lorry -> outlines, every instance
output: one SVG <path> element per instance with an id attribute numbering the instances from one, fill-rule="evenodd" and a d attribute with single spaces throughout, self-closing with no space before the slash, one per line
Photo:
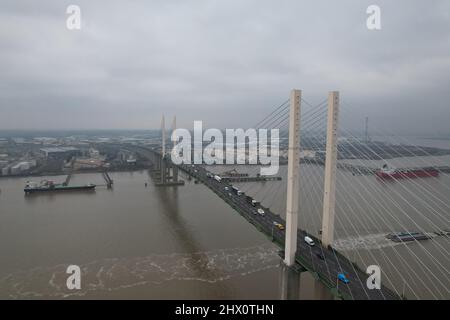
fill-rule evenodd
<path id="1" fill-rule="evenodd" d="M 246 196 L 246 198 L 247 202 L 251 204 L 254 208 L 255 207 L 260 204 L 259 203 L 259 202 L 255 200 L 251 197 L 250 196 Z"/>
<path id="2" fill-rule="evenodd" d="M 243 194 L 243 192 L 238 189 L 238 188 L 234 186 L 233 185 L 232 190 L 235 194 L 239 195 L 239 196 Z"/>

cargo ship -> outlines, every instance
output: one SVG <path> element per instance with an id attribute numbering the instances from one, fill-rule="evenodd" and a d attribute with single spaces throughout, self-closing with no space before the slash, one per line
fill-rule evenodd
<path id="1" fill-rule="evenodd" d="M 407 179 L 416 178 L 435 177 L 439 177 L 439 171 L 434 168 L 428 168 L 406 169 L 399 169 L 391 168 L 386 163 L 383 167 L 375 172 L 376 176 L 382 179 Z"/>
<path id="2" fill-rule="evenodd" d="M 76 186 L 70 186 L 62 184 L 56 184 L 52 181 L 44 180 L 39 184 L 32 182 L 28 181 L 23 191 L 27 194 L 39 192 L 48 192 L 71 191 L 83 191 L 94 190 L 96 186 L 95 184 L 91 184 Z"/>

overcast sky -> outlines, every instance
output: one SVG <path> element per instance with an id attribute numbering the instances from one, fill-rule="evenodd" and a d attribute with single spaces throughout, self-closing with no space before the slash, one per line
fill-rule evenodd
<path id="1" fill-rule="evenodd" d="M 162 112 L 169 118 L 176 113 L 179 125 L 191 129 L 193 120 L 204 120 L 206 126 L 222 128 L 250 127 L 287 98 L 292 87 L 302 89 L 304 98 L 312 103 L 323 101 L 330 90 L 339 90 L 347 112 L 343 112 L 343 121 L 350 127 L 363 127 L 363 118 L 368 115 L 373 127 L 408 133 L 450 133 L 450 0 L 341 1 L 188 0 L 130 1 L 0 0 L 0 129 L 158 128 Z M 81 7 L 82 30 L 71 31 L 66 28 L 66 8 L 71 3 Z M 381 31 L 371 31 L 366 28 L 366 9 L 371 3 L 381 6 Z"/>

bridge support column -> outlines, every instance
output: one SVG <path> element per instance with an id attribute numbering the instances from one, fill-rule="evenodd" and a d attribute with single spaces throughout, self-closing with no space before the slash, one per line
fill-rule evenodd
<path id="1" fill-rule="evenodd" d="M 161 183 L 165 183 L 166 181 L 166 163 L 162 157 L 161 160 L 161 164 L 159 172 L 160 179 Z"/>
<path id="2" fill-rule="evenodd" d="M 337 132 L 339 108 L 339 92 L 335 91 L 329 92 L 328 101 L 327 130 L 326 155 L 324 189 L 323 211 L 322 224 L 322 244 L 326 247 L 333 244 L 334 238 L 335 196 L 337 163 Z"/>
<path id="3" fill-rule="evenodd" d="M 290 97 L 289 130 L 288 170 L 287 185 L 287 198 L 286 221 L 285 254 L 285 264 L 292 267 L 295 263 L 295 258 L 297 247 L 297 240 L 299 196 L 299 176 L 300 154 L 300 112 L 301 90 L 292 90 Z"/>
<path id="4" fill-rule="evenodd" d="M 153 163 L 155 164 L 153 169 L 156 171 L 156 170 L 160 170 L 161 164 L 161 159 L 156 153 L 154 154 L 153 155 Z"/>
<path id="5" fill-rule="evenodd" d="M 166 151 L 166 140 L 165 123 L 165 119 L 164 115 L 162 116 L 161 125 L 162 143 L 162 157 L 164 158 Z"/>
<path id="6" fill-rule="evenodd" d="M 152 176 L 155 181 L 155 186 L 179 186 L 184 185 L 184 180 L 179 180 L 178 175 L 179 168 L 172 162 L 171 157 L 171 150 L 166 155 L 166 141 L 165 118 L 163 114 L 161 121 L 161 132 L 162 144 L 161 153 L 158 151 L 154 151 L 153 153 L 155 157 L 155 170 L 153 170 Z M 173 123 L 173 131 L 176 127 L 176 118 L 174 118 Z M 172 136 L 173 145 L 175 145 L 177 139 Z"/>
<path id="7" fill-rule="evenodd" d="M 163 114 L 161 121 L 161 129 L 162 147 L 160 165 L 160 180 L 163 185 L 167 182 L 167 164 L 165 160 L 166 148 L 165 150 L 166 145 L 166 141 L 165 122 L 165 118 Z"/>
<path id="8" fill-rule="evenodd" d="M 281 278 L 280 281 L 281 300 L 298 300 L 300 292 L 300 280 L 301 274 L 293 269 L 285 266 L 280 267 Z"/>
<path id="9" fill-rule="evenodd" d="M 176 148 L 175 147 L 177 141 L 177 137 L 175 133 L 176 129 L 176 116 L 173 117 L 172 128 L 172 132 L 171 136 L 172 144 L 172 148 Z M 178 182 L 178 167 L 171 162 L 172 164 L 172 182 Z"/>
<path id="10" fill-rule="evenodd" d="M 178 182 L 178 168 L 177 166 L 173 166 L 172 169 L 173 178 L 173 182 Z"/>

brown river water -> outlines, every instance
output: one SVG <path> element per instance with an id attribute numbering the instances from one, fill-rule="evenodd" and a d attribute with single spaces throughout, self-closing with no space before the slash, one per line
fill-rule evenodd
<path id="1" fill-rule="evenodd" d="M 207 188 L 192 181 L 181 187 L 155 188 L 146 171 L 110 174 L 115 183 L 111 191 L 100 185 L 95 192 L 88 193 L 78 192 L 24 196 L 23 189 L 27 178 L 0 178 L 0 298 L 45 298 L 226 299 L 332 299 L 331 294 L 307 272 L 297 277 L 285 269 L 278 255 L 279 248 Z M 434 236 L 429 240 L 404 244 L 393 243 L 385 238 L 386 233 L 405 231 L 421 231 L 431 233 L 450 229 L 450 177 L 446 174 L 434 178 L 388 183 L 379 181 L 373 176 L 356 175 L 338 170 L 335 239 L 335 247 L 364 270 L 369 265 L 380 265 L 383 284 L 410 298 L 449 299 L 450 240 L 443 236 Z M 302 163 L 299 226 L 319 238 L 321 220 L 323 167 Z M 279 173 L 283 180 L 274 182 L 238 184 L 239 188 L 254 197 L 275 212 L 284 217 L 286 201 L 286 167 L 282 166 Z M 71 291 L 66 288 L 66 267 L 71 264 L 80 265 L 82 272 L 82 289 Z M 72 177 L 71 184 L 104 183 L 100 174 L 79 174 Z M 254 166 L 240 166 L 237 170 L 255 175 L 259 169 Z M 231 167 L 215 166 L 209 169 L 220 174 Z M 64 181 L 64 176 L 50 178 L 58 182 Z"/>
<path id="2" fill-rule="evenodd" d="M 111 190 L 99 186 L 94 193 L 78 192 L 24 196 L 23 188 L 28 178 L 14 178 L 0 179 L 0 299 L 16 298 L 51 299 L 74 298 L 131 299 L 281 299 L 285 297 L 297 299 L 331 299 L 330 293 L 308 273 L 302 273 L 300 278 L 291 275 L 283 266 L 278 255 L 279 248 L 203 185 L 187 181 L 186 186 L 175 188 L 154 188 L 147 171 L 135 172 L 111 173 L 115 187 Z M 71 263 L 81 267 L 81 290 L 68 290 L 66 286 L 66 269 Z M 71 184 L 104 183 L 100 174 L 79 174 L 72 177 Z M 48 178 L 58 182 L 64 181 L 64 176 Z M 45 178 L 32 178 L 36 181 Z"/>

